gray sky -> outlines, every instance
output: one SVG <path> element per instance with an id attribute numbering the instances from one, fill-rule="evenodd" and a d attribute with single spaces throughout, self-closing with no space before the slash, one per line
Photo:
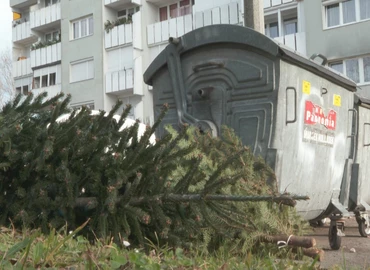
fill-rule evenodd
<path id="1" fill-rule="evenodd" d="M 7 48 L 11 48 L 12 30 L 11 24 L 12 18 L 12 12 L 10 7 L 9 6 L 9 0 L 0 0 L 0 51 L 2 51 Z"/>

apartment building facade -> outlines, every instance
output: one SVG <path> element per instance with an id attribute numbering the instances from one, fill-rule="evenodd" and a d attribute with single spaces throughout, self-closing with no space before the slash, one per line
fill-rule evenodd
<path id="1" fill-rule="evenodd" d="M 109 110 L 118 99 L 134 106 L 130 116 L 149 124 L 153 122 L 152 89 L 143 82 L 142 75 L 149 64 L 167 44 L 169 37 L 180 37 L 193 29 L 212 24 L 228 24 L 243 25 L 243 0 L 78 0 L 10 0 L 10 4 L 17 19 L 13 21 L 13 74 L 17 91 L 24 93 L 31 91 L 36 94 L 46 90 L 51 96 L 61 91 L 72 95 L 72 108 L 85 105 L 95 109 Z M 370 91 L 370 66 L 368 57 L 370 50 L 366 28 L 370 26 L 370 0 L 323 1 L 264 0 L 265 24 L 265 34 L 305 56 L 320 53 L 328 57 L 328 65 L 357 81 L 364 95 Z M 355 17 L 347 18 L 352 10 L 349 3 L 354 2 Z"/>

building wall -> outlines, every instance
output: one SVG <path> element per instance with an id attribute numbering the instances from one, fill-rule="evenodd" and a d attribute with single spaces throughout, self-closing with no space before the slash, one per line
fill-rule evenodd
<path id="1" fill-rule="evenodd" d="M 327 57 L 328 61 L 342 59 L 354 58 L 365 55 L 370 55 L 370 35 L 367 34 L 370 28 L 370 20 L 357 22 L 343 25 L 327 29 L 324 29 L 326 24 L 324 8 L 321 1 L 303 1 L 305 13 L 306 43 L 307 51 L 307 55 L 310 56 L 315 53 L 320 53 Z M 358 93 L 370 98 L 370 84 L 359 85 Z M 319 16 L 313 16 L 310 14 L 319 14 Z"/>
<path id="2" fill-rule="evenodd" d="M 103 58 L 104 26 L 102 16 L 103 5 L 102 1 L 90 0 L 83 1 L 61 1 L 62 18 L 61 27 L 62 53 L 62 91 L 72 95 L 72 105 L 77 104 L 90 103 L 93 99 L 96 109 L 104 109 L 104 102 L 105 98 L 104 87 L 104 80 L 103 76 L 104 72 Z M 70 63 L 74 61 L 91 58 L 92 56 L 94 60 L 94 78 L 87 80 L 78 82 L 70 83 Z M 72 28 L 71 21 L 89 15 L 93 15 L 94 30 L 93 35 L 74 40 L 72 38 Z"/>

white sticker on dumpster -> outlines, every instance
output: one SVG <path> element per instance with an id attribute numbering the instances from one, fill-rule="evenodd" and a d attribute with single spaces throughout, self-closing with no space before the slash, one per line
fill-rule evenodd
<path id="1" fill-rule="evenodd" d="M 333 132 L 319 130 L 319 129 L 314 128 L 306 126 L 304 129 L 303 137 L 303 141 L 308 142 L 332 146 L 334 145 L 335 135 Z"/>

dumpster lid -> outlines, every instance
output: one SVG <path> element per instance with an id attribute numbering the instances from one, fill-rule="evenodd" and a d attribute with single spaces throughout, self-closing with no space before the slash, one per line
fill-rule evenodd
<path id="1" fill-rule="evenodd" d="M 359 94 L 357 94 L 359 93 L 355 94 L 355 103 L 361 106 L 368 107 L 370 107 L 370 99 L 363 97 Z"/>
<path id="2" fill-rule="evenodd" d="M 152 62 L 144 73 L 144 80 L 146 84 L 153 85 L 153 79 L 156 73 L 167 64 L 167 51 L 170 46 L 177 46 L 177 50 L 180 55 L 199 47 L 210 45 L 217 43 L 230 43 L 246 45 L 252 47 L 261 52 L 264 52 L 274 57 L 277 57 L 290 62 L 295 65 L 299 66 L 321 76 L 323 76 L 337 84 L 339 84 L 351 91 L 356 91 L 356 84 L 349 79 L 335 72 L 329 68 L 318 64 L 311 60 L 303 56 L 298 54 L 284 46 L 279 45 L 278 43 L 266 36 L 250 28 L 234 25 L 225 25 L 213 25 L 199 28 L 188 33 L 179 38 L 179 42 L 177 45 L 169 44 Z"/>

